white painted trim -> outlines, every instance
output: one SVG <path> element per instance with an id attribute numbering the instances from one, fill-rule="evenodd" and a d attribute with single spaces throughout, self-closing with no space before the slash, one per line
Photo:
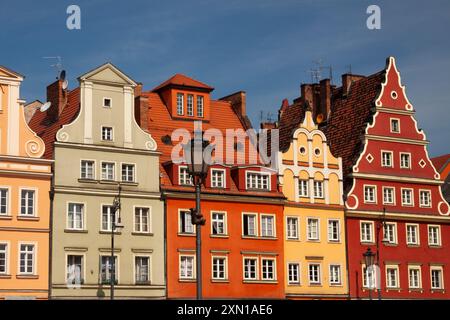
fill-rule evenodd
<path id="1" fill-rule="evenodd" d="M 298 216 L 287 215 L 286 217 L 285 215 L 285 224 L 286 240 L 295 240 L 299 241 L 300 239 L 300 220 Z M 297 221 L 296 224 L 297 237 L 288 237 L 288 219 L 294 219 Z"/>
<path id="2" fill-rule="evenodd" d="M 259 260 L 258 256 L 255 255 L 251 256 L 247 255 L 243 255 L 242 258 L 242 279 L 245 280 L 258 280 L 260 279 L 259 268 Z M 255 278 L 251 278 L 245 277 L 245 261 L 246 259 L 250 259 L 256 261 L 255 268 Z"/>
<path id="3" fill-rule="evenodd" d="M 337 218 L 328 218 L 327 221 L 327 238 L 328 242 L 333 243 L 341 243 L 341 234 L 342 230 L 341 225 L 341 219 Z M 335 221 L 338 222 L 338 240 L 330 239 L 329 234 L 329 226 L 331 221 Z"/>
<path id="4" fill-rule="evenodd" d="M 432 193 L 430 189 L 419 189 L 419 207 L 424 208 L 431 208 L 432 206 Z M 423 192 L 427 192 L 429 195 L 429 205 L 423 205 L 421 199 L 421 193 Z"/>
<path id="5" fill-rule="evenodd" d="M 6 245 L 5 256 L 6 259 L 5 264 L 5 272 L 0 272 L 0 275 L 9 275 L 10 273 L 10 252 L 11 244 L 10 240 L 0 240 L 0 244 L 5 245 Z"/>
<path id="6" fill-rule="evenodd" d="M 399 134 L 401 133 L 401 129 L 400 122 L 401 124 L 400 118 L 395 118 L 391 117 L 390 120 L 390 133 Z M 393 131 L 393 127 L 392 125 L 393 121 L 397 121 L 398 129 L 398 131 Z"/>
<path id="7" fill-rule="evenodd" d="M 115 259 L 113 260 L 117 260 L 117 263 L 115 263 L 115 269 L 114 267 L 115 275 L 115 282 L 116 280 L 119 285 L 120 283 L 120 254 L 115 252 L 114 251 L 114 255 Z M 106 257 L 110 258 L 111 256 L 111 254 L 107 254 L 101 253 L 99 256 L 99 265 L 100 269 L 98 274 L 99 278 L 99 282 L 101 283 L 101 259 L 102 257 Z"/>
<path id="8" fill-rule="evenodd" d="M 179 279 L 186 280 L 195 280 L 196 278 L 196 258 L 195 254 L 193 254 L 179 253 L 178 270 L 178 275 Z M 192 267 L 192 277 L 182 277 L 181 270 L 181 258 L 183 257 L 191 257 L 193 258 Z"/>
<path id="9" fill-rule="evenodd" d="M 301 284 L 301 275 L 300 262 L 292 261 L 287 261 L 286 266 L 286 281 L 289 286 L 295 286 L 293 285 L 300 286 Z M 297 267 L 297 273 L 298 281 L 296 282 L 291 282 L 289 279 L 289 266 L 292 265 L 296 265 Z"/>
<path id="10" fill-rule="evenodd" d="M 84 252 L 80 252 L 68 250 L 63 253 L 65 253 L 65 257 L 64 264 L 65 262 L 64 268 L 65 272 L 64 275 L 65 283 L 67 283 L 67 275 L 68 271 L 67 267 L 68 263 L 68 257 L 69 255 L 82 256 L 82 263 L 83 271 L 82 269 L 81 279 L 85 281 L 83 282 L 86 283 L 86 253 Z"/>
<path id="11" fill-rule="evenodd" d="M 101 160 L 100 163 L 100 171 L 101 169 L 100 176 L 100 180 L 105 181 L 117 181 L 117 171 L 116 173 L 117 167 L 117 163 L 114 161 L 107 161 Z M 103 176 L 103 164 L 113 164 L 113 179 L 104 179 Z"/>
<path id="12" fill-rule="evenodd" d="M 405 223 L 405 240 L 407 245 L 420 245 L 420 225 L 416 223 Z M 409 242 L 408 239 L 408 226 L 412 226 L 416 227 L 416 243 Z"/>
<path id="13" fill-rule="evenodd" d="M 211 279 L 214 280 L 220 280 L 225 281 L 229 279 L 228 266 L 228 258 L 227 254 L 223 254 L 221 255 L 216 253 L 212 255 L 211 256 Z M 214 277 L 214 259 L 223 259 L 225 260 L 224 265 L 224 278 L 218 278 Z"/>
<path id="14" fill-rule="evenodd" d="M 114 142 L 115 140 L 115 130 L 114 126 L 106 125 L 101 125 L 100 130 L 100 140 L 103 142 Z M 106 129 L 110 129 L 111 131 L 111 138 L 110 140 L 106 139 L 104 139 L 103 134 L 103 130 Z"/>
<path id="15" fill-rule="evenodd" d="M 120 174 L 120 181 L 126 183 L 135 183 L 139 182 L 137 180 L 138 175 L 137 170 L 137 164 L 132 162 L 120 162 L 120 168 L 119 166 Z M 133 180 L 131 181 L 123 180 L 122 172 L 123 170 L 123 165 L 129 165 L 133 166 Z M 118 179 L 116 180 L 119 180 L 119 176 Z"/>
<path id="16" fill-rule="evenodd" d="M 241 212 L 241 235 L 243 236 L 258 237 L 259 233 L 259 220 L 258 213 L 252 212 Z M 255 216 L 255 235 L 245 235 L 244 232 L 244 216 L 247 215 L 251 215 Z"/>
<path id="17" fill-rule="evenodd" d="M 0 189 L 2 189 L 7 190 L 6 207 L 6 212 L 4 213 L 0 213 L 0 216 L 10 216 L 12 215 L 11 208 L 11 196 L 12 198 L 11 191 L 11 186 L 8 186 L 0 185 Z M 19 210 L 20 212 L 20 208 L 19 206 Z"/>
<path id="18" fill-rule="evenodd" d="M 36 241 L 19 241 L 17 245 L 17 251 L 18 255 L 17 260 L 18 258 L 17 269 L 17 274 L 20 275 L 38 275 L 37 271 L 38 269 L 38 263 L 37 259 L 38 255 L 38 242 Z M 20 269 L 20 265 L 21 245 L 33 245 L 33 267 L 32 265 L 33 270 L 32 273 L 25 272 L 21 272 Z"/>
<path id="19" fill-rule="evenodd" d="M 401 288 L 400 279 L 400 273 L 399 266 L 397 265 L 390 264 L 386 264 L 385 269 L 385 278 L 386 288 L 389 289 L 396 289 Z M 388 285 L 389 281 L 388 280 L 389 278 L 388 269 L 395 269 L 396 271 L 396 286 L 394 287 Z"/>
<path id="20" fill-rule="evenodd" d="M 259 214 L 260 226 L 260 233 L 261 237 L 271 237 L 275 238 L 277 237 L 276 226 L 276 216 L 275 214 L 267 213 L 261 213 Z M 262 224 L 262 218 L 264 217 L 272 217 L 273 225 L 272 227 L 273 231 L 273 235 L 265 236 L 263 235 Z"/>
<path id="21" fill-rule="evenodd" d="M 412 154 L 408 152 L 400 152 L 399 157 L 399 165 L 401 169 L 411 169 L 412 167 Z M 409 157 L 409 166 L 407 167 L 403 166 L 402 163 L 402 155 L 408 155 Z"/>
<path id="22" fill-rule="evenodd" d="M 427 227 L 427 231 L 428 245 L 431 246 L 441 246 L 442 244 L 442 238 L 441 227 L 440 225 L 432 224 L 428 224 Z M 433 243 L 430 243 L 430 227 L 436 227 L 438 231 L 438 242 L 437 244 Z"/>
<path id="23" fill-rule="evenodd" d="M 96 159 L 86 159 L 82 158 L 84 159 L 80 159 L 80 173 L 79 175 L 80 179 L 89 179 L 87 178 L 83 178 L 82 175 L 82 162 L 85 161 L 92 161 L 94 163 L 93 166 L 93 180 L 96 180 L 97 178 L 97 164 Z"/>
<path id="24" fill-rule="evenodd" d="M 308 267 L 307 272 L 308 278 L 308 282 L 310 286 L 313 285 L 322 285 L 323 281 L 322 280 L 322 263 L 320 262 L 309 262 L 307 263 Z M 319 282 L 311 282 L 310 273 L 310 266 L 313 266 L 311 265 L 315 265 L 319 266 L 318 270 L 319 276 Z"/>
<path id="25" fill-rule="evenodd" d="M 396 187 L 388 186 L 382 186 L 382 201 L 383 205 L 396 206 Z M 386 202 L 385 199 L 384 194 L 386 189 L 392 190 L 392 202 Z"/>
<path id="26" fill-rule="evenodd" d="M 401 188 L 401 195 L 400 193 L 401 199 L 401 205 L 403 206 L 410 207 L 414 207 L 414 189 L 412 188 Z M 411 191 L 411 203 L 405 203 L 404 200 L 403 195 L 403 191 L 407 191 L 407 190 Z"/>
<path id="27" fill-rule="evenodd" d="M 261 271 L 261 280 L 264 281 L 277 281 L 277 270 L 278 272 L 277 265 L 277 260 L 276 258 L 264 257 L 260 257 L 261 263 L 261 268 L 260 273 Z M 264 275 L 263 270 L 264 266 L 263 262 L 264 260 L 269 261 L 273 261 L 273 278 L 264 278 Z"/>
<path id="28" fill-rule="evenodd" d="M 214 234 L 213 233 L 213 214 L 223 214 L 224 216 L 224 222 L 223 220 L 224 226 L 224 233 L 222 234 L 217 234 L 225 236 L 228 235 L 228 220 L 227 211 L 214 210 L 210 210 L 210 222 L 211 220 L 210 227 L 210 234 L 212 235 L 216 235 Z"/>
<path id="29" fill-rule="evenodd" d="M 444 270 L 442 266 L 430 266 L 430 286 L 431 290 L 438 290 L 445 289 L 444 278 L 445 280 L 444 274 Z M 432 285 L 432 271 L 434 270 L 439 270 L 441 273 L 441 287 L 439 288 L 433 288 Z"/>
<path id="30" fill-rule="evenodd" d="M 394 168 L 394 156 L 393 151 L 380 149 L 381 157 L 381 167 L 386 168 Z M 384 163 L 384 159 L 383 155 L 386 154 L 390 154 L 390 165 L 385 165 Z"/>
<path id="31" fill-rule="evenodd" d="M 308 216 L 306 219 L 306 240 L 312 242 L 320 242 L 321 240 L 321 219 L 318 217 L 312 216 Z M 308 230 L 309 220 L 317 220 L 317 238 L 310 238 L 309 235 Z"/>
<path id="32" fill-rule="evenodd" d="M 38 217 L 39 199 L 39 190 L 37 187 L 33 187 L 21 186 L 18 189 L 18 214 L 16 214 L 20 217 Z M 22 191 L 34 191 L 33 206 L 33 214 L 31 215 L 22 215 L 21 213 L 21 209 Z"/>
<path id="33" fill-rule="evenodd" d="M 421 289 L 423 288 L 422 279 L 422 273 L 421 266 L 419 265 L 408 265 L 408 288 L 411 289 Z M 415 287 L 411 286 L 410 277 L 410 270 L 417 270 L 419 271 L 418 276 L 419 285 L 418 287 L 414 286 Z"/>
<path id="34" fill-rule="evenodd" d="M 210 170 L 210 183 L 212 188 L 226 188 L 226 179 L 227 181 L 226 173 L 226 169 L 212 168 Z M 219 171 L 223 172 L 223 177 L 222 182 L 223 180 L 223 186 L 213 186 L 213 171 Z"/>
<path id="35" fill-rule="evenodd" d="M 141 257 L 148 258 L 148 280 L 149 284 L 152 284 L 153 282 L 153 266 L 152 262 L 153 262 L 152 254 L 145 253 L 133 253 L 132 258 L 133 279 L 133 283 L 134 285 L 138 285 L 139 283 L 136 282 L 136 259 L 137 257 Z"/>
<path id="36" fill-rule="evenodd" d="M 188 235 L 195 234 L 196 232 L 196 225 L 193 225 L 193 232 L 183 232 L 182 229 L 181 216 L 181 212 L 188 212 L 190 215 L 190 209 L 180 208 L 178 208 L 178 219 L 177 217 L 178 223 L 178 233 L 183 234 L 190 234 Z"/>
<path id="37" fill-rule="evenodd" d="M 150 206 L 147 204 L 141 204 L 143 205 L 138 204 L 134 204 L 133 207 L 133 231 L 134 233 L 145 234 L 149 234 L 153 233 L 152 206 Z M 136 230 L 136 209 L 148 209 L 148 232 Z"/>
<path id="38" fill-rule="evenodd" d="M 377 204 L 378 202 L 378 194 L 377 185 L 375 185 L 363 184 L 363 191 L 364 199 L 364 203 L 373 204 Z M 367 200 L 365 195 L 366 193 L 366 188 L 373 188 L 374 190 L 374 201 L 371 201 Z"/>
<path id="39" fill-rule="evenodd" d="M 102 105 L 103 103 L 102 107 L 108 109 L 112 109 L 113 107 L 113 99 L 109 97 L 103 97 L 102 100 Z M 105 101 L 107 100 L 110 100 L 110 105 L 109 107 L 105 105 Z"/>
<path id="40" fill-rule="evenodd" d="M 375 243 L 374 230 L 374 221 L 366 220 L 361 220 L 359 221 L 360 225 L 359 231 L 360 235 L 360 243 L 363 244 L 370 244 Z M 362 238 L 362 226 L 363 222 L 365 225 L 366 223 L 371 225 L 370 230 L 370 240 L 366 240 Z"/>
<path id="41" fill-rule="evenodd" d="M 67 200 L 66 203 L 66 212 L 65 216 L 66 222 L 66 229 L 69 230 L 87 230 L 87 220 L 86 222 L 87 216 L 87 203 L 84 201 L 75 201 Z M 72 204 L 79 204 L 83 205 L 82 222 L 82 227 L 81 229 L 75 228 L 70 228 L 69 223 L 69 217 L 68 219 L 69 213 L 69 205 Z"/>

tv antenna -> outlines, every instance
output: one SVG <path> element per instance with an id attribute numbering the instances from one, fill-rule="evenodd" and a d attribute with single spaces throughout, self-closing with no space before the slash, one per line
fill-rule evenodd
<path id="1" fill-rule="evenodd" d="M 311 74 L 311 82 L 314 83 L 319 83 L 322 78 L 322 72 L 324 69 L 328 69 L 330 82 L 332 83 L 332 66 L 323 66 L 323 61 L 322 59 L 318 59 L 313 61 L 314 67 L 307 71 Z"/>
<path id="2" fill-rule="evenodd" d="M 51 59 L 56 60 L 55 63 L 50 65 L 52 67 L 56 68 L 58 73 L 58 75 L 57 79 L 59 79 L 59 75 L 60 77 L 62 70 L 63 72 L 62 58 L 59 56 L 47 56 L 42 58 L 47 59 Z"/>

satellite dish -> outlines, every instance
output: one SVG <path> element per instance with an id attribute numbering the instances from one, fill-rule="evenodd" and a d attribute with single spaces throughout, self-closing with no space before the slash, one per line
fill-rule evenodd
<path id="1" fill-rule="evenodd" d="M 45 103 L 40 107 L 40 111 L 43 112 L 44 112 L 50 108 L 51 104 L 51 102 L 47 102 Z"/>
<path id="2" fill-rule="evenodd" d="M 62 89 L 65 90 L 66 90 L 68 86 L 68 82 L 65 78 L 62 84 Z"/>
<path id="3" fill-rule="evenodd" d="M 63 69 L 60 73 L 59 79 L 61 80 L 65 80 L 66 78 L 66 71 L 64 70 Z"/>
<path id="4" fill-rule="evenodd" d="M 323 122 L 324 117 L 323 114 L 319 114 L 318 116 L 317 114 L 316 121 L 319 125 L 322 121 Z"/>

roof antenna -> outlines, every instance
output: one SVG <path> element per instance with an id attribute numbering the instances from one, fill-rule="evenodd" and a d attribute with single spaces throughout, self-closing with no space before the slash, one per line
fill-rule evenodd
<path id="1" fill-rule="evenodd" d="M 50 65 L 51 67 L 55 67 L 57 69 L 57 73 L 59 75 L 55 78 L 58 79 L 59 79 L 60 76 L 62 71 L 63 71 L 62 64 L 62 58 L 59 56 L 46 56 L 48 57 L 43 57 L 43 59 L 56 59 L 56 61 L 55 63 Z"/>
<path id="2" fill-rule="evenodd" d="M 347 68 L 347 72 L 348 74 L 352 74 L 352 65 L 350 64 L 346 66 Z"/>
<path id="3" fill-rule="evenodd" d="M 318 59 L 313 61 L 314 67 L 313 67 L 308 71 L 311 75 L 311 82 L 314 83 L 319 83 L 322 79 L 322 72 L 325 68 L 329 70 L 329 77 L 331 84 L 333 79 L 332 70 L 332 66 L 323 66 L 323 61 L 322 59 Z"/>

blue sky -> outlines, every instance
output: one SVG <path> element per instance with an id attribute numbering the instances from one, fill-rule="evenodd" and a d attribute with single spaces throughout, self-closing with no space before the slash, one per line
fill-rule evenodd
<path id="1" fill-rule="evenodd" d="M 29 101 L 36 99 L 45 100 L 45 86 L 54 81 L 56 73 L 44 56 L 61 56 L 72 88 L 76 86 L 78 76 L 107 61 L 112 62 L 137 81 L 144 82 L 144 88 L 149 90 L 175 73 L 183 73 L 216 87 L 212 97 L 218 98 L 239 90 L 247 91 L 247 110 L 255 127 L 259 125 L 261 111 L 272 113 L 274 120 L 283 98 L 293 99 L 298 97 L 300 83 L 312 81 L 308 72 L 314 65 L 313 60 L 322 59 L 324 66 L 332 65 L 334 84 L 340 85 L 340 75 L 350 69 L 357 74 L 370 74 L 383 69 L 387 55 L 395 55 L 410 100 L 416 109 L 419 126 L 424 129 L 431 143 L 429 149 L 432 156 L 450 152 L 449 142 L 450 134 L 450 40 L 450 0 L 434 1 L 297 0 L 157 1 L 66 0 L 42 1 L 9 1 L 7 5 L 0 5 L 0 37 L 3 48 L 0 52 L 0 63 L 26 76 L 22 89 L 22 97 Z M 70 31 L 66 27 L 66 7 L 75 3 L 81 7 L 81 30 Z M 371 3 L 381 6 L 381 30 L 366 29 L 366 9 Z"/>

